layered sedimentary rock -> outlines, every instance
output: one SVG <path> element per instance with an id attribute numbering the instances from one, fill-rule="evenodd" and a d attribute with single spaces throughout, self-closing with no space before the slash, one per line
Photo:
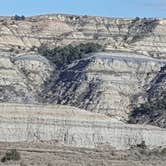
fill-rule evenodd
<path id="1" fill-rule="evenodd" d="M 26 54 L 22 55 L 14 56 L 12 60 L 14 64 L 22 74 L 26 77 L 27 81 L 28 84 L 32 87 L 33 91 L 37 92 L 40 91 L 41 87 L 51 76 L 54 72 L 55 70 L 55 66 L 49 61 L 45 58 L 37 54 Z M 55 73 L 54 78 L 56 75 Z"/>
<path id="2" fill-rule="evenodd" d="M 63 104 L 71 105 L 86 109 L 95 112 L 103 113 L 107 115 L 120 117 L 123 118 L 127 118 L 129 112 L 131 104 L 144 101 L 144 94 L 146 89 L 148 85 L 154 78 L 166 61 L 158 60 L 152 58 L 148 58 L 142 55 L 132 53 L 111 52 L 113 53 L 97 53 L 89 55 L 86 57 L 69 65 L 67 69 L 61 71 L 58 78 L 51 81 L 54 83 L 46 85 L 45 89 L 41 94 L 43 102 Z"/>
<path id="3" fill-rule="evenodd" d="M 165 113 L 166 105 L 166 66 L 163 66 L 156 76 L 151 82 L 149 85 L 149 86 L 146 91 L 146 101 L 143 105 L 136 107 L 133 111 L 131 115 L 130 120 L 133 123 L 143 123 L 155 125 L 161 127 L 166 128 L 166 111 Z"/>
<path id="4" fill-rule="evenodd" d="M 147 96 L 150 101 L 156 100 L 156 98 L 161 99 L 159 98 L 164 98 L 166 95 L 166 64 L 165 67 L 164 65 L 153 80 L 149 85 L 149 86 L 147 90 L 147 95 L 149 96 Z"/>
<path id="5" fill-rule="evenodd" d="M 106 18 L 102 17 L 77 16 L 71 15 L 53 14 L 55 15 L 43 15 L 39 16 L 29 17 L 24 20 L 17 21 L 12 17 L 0 17 L 0 48 L 4 50 L 20 50 L 24 51 L 27 50 L 31 50 L 35 47 L 38 47 L 42 44 L 46 44 L 49 46 L 61 45 L 65 45 L 70 43 L 77 44 L 83 42 L 97 42 L 102 44 L 106 46 L 108 50 L 116 49 L 140 52 L 150 56 L 165 58 L 166 49 L 165 48 L 165 41 L 166 39 L 164 34 L 166 33 L 165 27 L 166 23 L 166 19 L 141 19 L 137 18 L 133 19 Z"/>
<path id="6" fill-rule="evenodd" d="M 148 97 L 153 98 L 158 91 L 165 93 L 165 80 L 166 48 L 165 29 L 166 23 L 166 19 L 122 19 L 84 16 L 62 15 L 56 15 L 50 15 L 29 17 L 24 20 L 17 20 L 11 17 L 0 17 L 0 102 L 5 102 L 0 104 L 0 141 L 26 141 L 49 140 L 53 139 L 62 144 L 78 147 L 95 147 L 99 145 L 110 145 L 119 149 L 124 149 L 128 148 L 132 145 L 137 145 L 144 141 L 149 147 L 164 146 L 166 141 L 166 130 L 146 125 L 134 125 L 126 124 L 120 120 L 127 120 L 133 104 L 144 102 Z M 69 45 L 69 43 L 76 44 L 84 42 L 96 42 L 105 46 L 107 52 L 96 53 L 87 55 L 85 57 L 70 64 L 64 69 L 58 70 L 54 64 L 45 58 L 35 53 L 38 47 L 46 45 L 49 47 Z M 10 103 L 23 103 L 21 104 L 8 104 Z M 62 104 L 60 105 L 50 105 L 52 104 Z M 27 103 L 32 105 L 23 105 Z"/>
<path id="7" fill-rule="evenodd" d="M 107 116 L 99 114 L 87 112 L 87 111 L 72 107 L 59 105 L 28 105 L 14 104 L 0 103 L 0 115 L 1 113 L 0 122 L 0 141 L 11 142 L 26 141 L 49 140 L 55 140 L 62 144 L 78 147 L 89 147 L 93 148 L 100 145 L 109 145 L 117 148 L 118 149 L 126 149 L 132 145 L 142 144 L 143 140 L 148 147 L 152 148 L 160 146 L 164 146 L 166 141 L 166 131 L 162 129 L 156 127 L 139 125 L 128 125 L 121 122 L 116 119 L 107 117 Z"/>
<path id="8" fill-rule="evenodd" d="M 36 103 L 37 101 L 37 92 L 40 91 L 40 88 L 44 83 L 50 76 L 54 69 L 50 62 L 46 59 L 38 55 L 33 55 L 29 54 L 23 55 L 18 55 L 7 53 L 1 52 L 0 55 L 0 101 L 3 102 L 9 102 L 30 103 Z"/>
<path id="9" fill-rule="evenodd" d="M 60 104 L 71 105 L 85 109 L 89 111 L 96 112 L 112 116 L 115 116 L 122 119 L 127 119 L 128 114 L 131 110 L 132 104 L 142 102 L 144 101 L 144 94 L 149 84 L 160 70 L 161 67 L 164 66 L 166 62 L 163 60 L 158 60 L 141 55 L 132 53 L 113 52 L 111 53 L 96 53 L 88 55 L 86 57 L 71 64 L 64 70 L 60 71 L 56 71 L 55 66 L 45 58 L 35 54 L 17 54 L 1 53 L 0 57 L 1 67 L 0 74 L 1 78 L 0 87 L 1 87 L 0 96 L 1 102 L 33 103 L 56 103 Z"/>
<path id="10" fill-rule="evenodd" d="M 3 52 L 0 56 L 0 69 L 1 67 L 0 74 L 0 98 L 1 102 L 4 101 L 13 101 L 21 102 L 29 100 L 27 101 L 33 101 L 34 97 L 33 93 L 29 91 L 29 87 L 27 84 L 26 78 L 21 74 L 12 62 L 11 57 L 9 54 L 5 54 Z"/>

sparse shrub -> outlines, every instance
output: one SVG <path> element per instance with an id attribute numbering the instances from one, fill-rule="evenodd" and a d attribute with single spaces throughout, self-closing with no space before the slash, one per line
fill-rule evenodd
<path id="1" fill-rule="evenodd" d="M 32 46 L 30 49 L 30 51 L 36 51 L 37 47 L 36 49 L 36 46 Z"/>
<path id="2" fill-rule="evenodd" d="M 64 47 L 57 47 L 53 49 L 50 49 L 43 45 L 38 49 L 38 51 L 41 55 L 45 57 L 55 64 L 59 68 L 65 67 L 67 65 L 71 63 L 75 60 L 77 60 L 83 58 L 85 54 L 91 53 L 94 52 L 98 52 L 102 50 L 102 46 L 96 43 L 88 43 L 84 44 L 81 44 L 74 46 L 70 44 Z"/>
<path id="3" fill-rule="evenodd" d="M 147 101 L 144 103 L 143 104 L 134 106 L 133 110 L 130 115 L 129 118 L 129 123 L 133 123 L 148 124 L 155 125 L 164 128 L 166 128 L 166 87 L 165 89 L 166 81 L 166 66 L 163 66 L 160 71 L 154 79 L 150 87 L 147 91 Z"/>
<path id="4" fill-rule="evenodd" d="M 146 121 L 150 123 L 158 125 L 156 124 L 158 123 L 156 122 L 154 121 L 160 117 L 165 114 L 166 108 L 166 95 L 162 94 L 159 95 L 163 97 L 156 97 L 156 99 L 151 101 L 150 100 L 144 103 L 139 106 L 134 107 L 132 113 L 131 111 L 131 115 L 129 117 L 129 123 L 136 123 L 140 122 L 144 123 Z M 164 115 L 162 119 L 160 118 L 162 121 L 165 117 Z M 159 124 L 157 124 L 160 126 L 160 121 L 158 121 Z"/>
<path id="5" fill-rule="evenodd" d="M 19 21 L 25 20 L 25 16 L 24 15 L 20 16 L 16 15 L 14 16 L 14 20 Z"/>
<path id="6" fill-rule="evenodd" d="M 138 17 L 136 17 L 135 20 L 140 20 L 140 18 Z"/>
<path id="7" fill-rule="evenodd" d="M 70 20 L 73 20 L 74 16 L 69 16 Z"/>
<path id="8" fill-rule="evenodd" d="M 146 18 L 144 19 L 137 17 L 133 19 L 132 20 L 129 25 L 128 28 L 128 33 L 126 37 L 127 44 L 128 43 L 132 43 L 137 41 L 148 35 L 152 35 L 151 34 L 154 30 L 158 24 L 158 19 L 146 19 Z"/>
<path id="9" fill-rule="evenodd" d="M 5 156 L 1 159 L 1 162 L 5 162 L 11 160 L 12 160 L 16 161 L 21 159 L 20 153 L 15 149 L 11 149 L 10 151 L 6 152 Z"/>
<path id="10" fill-rule="evenodd" d="M 88 15 L 84 15 L 83 18 L 88 18 Z"/>
<path id="11" fill-rule="evenodd" d="M 14 52 L 14 48 L 10 48 L 9 50 L 10 52 Z"/>
<path id="12" fill-rule="evenodd" d="M 166 148 L 163 148 L 160 153 L 161 155 L 166 156 Z"/>
<path id="13" fill-rule="evenodd" d="M 145 141 L 143 141 L 139 144 L 137 144 L 137 148 L 138 147 L 142 149 L 147 149 L 147 147 L 145 143 Z"/>
<path id="14" fill-rule="evenodd" d="M 2 24 L 2 25 L 7 26 L 8 25 L 7 21 L 3 21 Z"/>
<path id="15" fill-rule="evenodd" d="M 18 49 L 21 49 L 21 46 L 18 46 Z"/>
<path id="16" fill-rule="evenodd" d="M 19 54 L 19 50 L 17 50 L 13 51 L 17 54 Z"/>

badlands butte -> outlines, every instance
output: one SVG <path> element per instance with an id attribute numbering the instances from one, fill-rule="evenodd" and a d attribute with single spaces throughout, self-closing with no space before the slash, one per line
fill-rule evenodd
<path id="1" fill-rule="evenodd" d="M 164 153 L 166 146 L 166 44 L 166 19 L 146 18 L 136 18 L 130 19 L 81 16 L 57 14 L 43 15 L 23 18 L 17 17 L 0 17 L 0 130 L 1 154 L 3 154 L 5 149 L 13 148 L 17 148 L 23 157 L 22 161 L 14 163 L 16 165 L 83 165 L 105 165 L 120 166 L 130 165 L 147 166 L 156 165 L 161 166 L 166 164 Z M 66 65 L 60 68 L 47 57 L 40 53 L 39 49 L 46 48 L 51 50 L 56 47 L 67 47 L 70 43 L 73 47 L 83 43 L 85 44 L 92 43 L 96 43 L 102 47 L 101 51 L 88 53 Z M 45 155 L 42 159 L 37 158 L 44 153 Z M 49 158 L 52 162 L 47 162 Z M 158 153 L 153 150 L 157 149 Z"/>

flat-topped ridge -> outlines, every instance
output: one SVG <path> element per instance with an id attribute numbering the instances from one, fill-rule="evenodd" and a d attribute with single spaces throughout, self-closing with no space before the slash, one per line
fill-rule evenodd
<path id="1" fill-rule="evenodd" d="M 150 57 L 148 57 L 142 54 L 138 54 L 130 52 L 102 52 L 98 53 L 92 53 L 88 55 L 87 54 L 87 58 L 95 57 L 93 58 L 98 59 L 108 59 L 112 60 L 110 59 L 120 60 L 124 61 L 124 60 L 128 61 L 132 61 L 135 62 L 133 61 L 140 62 L 138 61 L 145 62 L 158 62 L 165 63 L 166 65 L 166 60 L 164 59 L 157 59 Z"/>

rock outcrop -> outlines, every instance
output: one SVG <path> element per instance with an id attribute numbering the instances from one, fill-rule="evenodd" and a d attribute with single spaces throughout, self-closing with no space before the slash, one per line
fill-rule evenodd
<path id="1" fill-rule="evenodd" d="M 160 58 L 166 58 L 165 53 L 166 53 L 165 44 L 165 37 L 166 29 L 165 31 L 166 19 L 138 19 L 140 18 L 130 19 L 107 18 L 101 17 L 78 16 L 70 15 L 55 14 L 53 15 L 44 15 L 31 17 L 27 17 L 25 20 L 19 21 L 16 20 L 12 17 L 0 17 L 0 48 L 3 50 L 16 50 L 25 51 L 32 50 L 36 47 L 38 47 L 43 44 L 47 44 L 49 46 L 62 45 L 66 45 L 70 43 L 75 44 L 86 42 L 97 42 L 106 46 L 108 50 L 116 49 L 125 51 L 133 51 L 143 53 L 149 56 L 152 56 Z"/>
<path id="2" fill-rule="evenodd" d="M 166 66 L 165 66 L 161 68 L 156 77 L 153 79 L 149 85 L 149 86 L 146 91 L 146 102 L 142 105 L 135 108 L 130 117 L 130 122 L 135 123 L 140 123 L 149 124 L 161 127 L 166 128 L 166 87 Z"/>
<path id="3" fill-rule="evenodd" d="M 41 87 L 54 70 L 54 68 L 52 64 L 46 59 L 38 55 L 32 55 L 28 54 L 24 55 L 16 55 L 8 53 L 5 53 L 1 52 L 0 55 L 0 101 L 3 102 L 8 102 L 29 103 L 36 103 L 37 101 L 37 92 L 40 91 Z"/>
<path id="4" fill-rule="evenodd" d="M 95 147 L 99 145 L 110 145 L 120 149 L 126 149 L 133 145 L 141 144 L 143 140 L 150 147 L 165 146 L 166 138 L 166 130 L 158 127 L 154 127 L 147 125 L 136 125 L 126 124 L 133 105 L 140 103 L 144 103 L 147 99 L 152 101 L 161 90 L 165 94 L 165 87 L 166 44 L 165 31 L 166 19 L 123 19 L 96 17 L 65 15 L 58 14 L 56 15 L 47 15 L 28 17 L 24 20 L 16 20 L 12 17 L 0 17 L 0 122 L 0 141 L 21 141 L 56 140 L 60 143 L 67 145 L 78 147 Z M 68 44 L 73 44 L 86 43 L 88 42 L 99 43 L 105 47 L 105 52 L 89 54 L 83 58 L 75 61 L 63 68 L 59 69 L 50 61 L 37 53 L 38 47 L 46 45 L 51 48 L 55 46 L 64 46 Z M 159 118 L 162 124 L 164 120 Z"/>
<path id="5" fill-rule="evenodd" d="M 1 134 L 0 137 L 0 141 L 7 142 L 29 141 L 51 140 L 55 140 L 59 143 L 76 147 L 82 147 L 93 148 L 97 146 L 104 145 L 110 145 L 118 149 L 127 149 L 134 145 L 140 144 L 144 141 L 146 145 L 150 148 L 161 146 L 165 146 L 166 138 L 166 130 L 155 127 L 150 126 L 132 125 L 128 125 L 121 122 L 116 119 L 107 117 L 107 116 L 99 114 L 87 112 L 87 111 L 72 107 L 59 105 L 32 105 L 10 104 L 5 103 L 0 105 L 0 122 L 0 130 Z"/>
<path id="6" fill-rule="evenodd" d="M 162 60 L 158 60 L 141 55 L 132 53 L 113 52 L 111 53 L 96 53 L 88 55 L 84 58 L 76 61 L 68 66 L 65 70 L 57 71 L 54 65 L 42 56 L 34 54 L 18 54 L 1 53 L 0 58 L 1 69 L 0 74 L 1 78 L 0 87 L 1 89 L 0 102 L 34 103 L 53 103 L 69 105 L 82 108 L 90 111 L 105 114 L 111 116 L 115 116 L 122 119 L 127 119 L 128 114 L 131 110 L 132 104 L 142 102 L 144 101 L 144 94 L 148 85 L 155 77 L 160 70 L 161 67 L 165 65 L 166 61 Z M 139 96 L 143 96 L 140 99 Z"/>
<path id="7" fill-rule="evenodd" d="M 113 52 L 111 53 L 97 53 L 89 55 L 86 57 L 69 65 L 67 69 L 61 71 L 58 78 L 52 80 L 52 85 L 48 84 L 43 92 L 42 90 L 43 98 L 42 97 L 43 102 L 47 101 L 47 103 L 54 103 L 71 105 L 95 112 L 103 113 L 107 115 L 121 117 L 126 119 L 130 110 L 132 104 L 139 102 L 144 101 L 144 98 L 138 98 L 138 96 L 143 95 L 148 85 L 154 78 L 164 64 L 166 64 L 166 61 L 158 60 L 141 55 L 128 53 L 119 53 Z"/>

